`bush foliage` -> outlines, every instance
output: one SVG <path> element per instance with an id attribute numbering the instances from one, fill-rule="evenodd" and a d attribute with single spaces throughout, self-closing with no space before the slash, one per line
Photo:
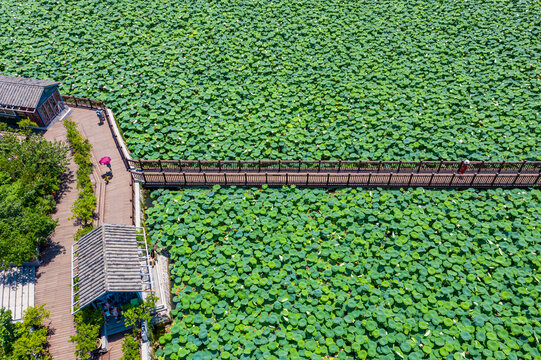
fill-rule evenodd
<path id="1" fill-rule="evenodd" d="M 67 164 L 67 148 L 58 142 L 50 142 L 38 135 L 34 135 L 29 132 L 19 133 L 8 131 L 0 132 L 0 266 L 19 265 L 23 262 L 33 260 L 37 255 L 38 245 L 43 244 L 56 227 L 56 221 L 52 219 L 51 214 L 55 208 L 55 194 L 59 189 L 61 182 L 61 176 Z"/>

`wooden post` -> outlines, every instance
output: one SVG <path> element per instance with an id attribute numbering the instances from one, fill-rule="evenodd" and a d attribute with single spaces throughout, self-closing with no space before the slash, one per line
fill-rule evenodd
<path id="1" fill-rule="evenodd" d="M 146 174 L 143 172 L 142 171 L 143 179 L 144 183 L 146 184 L 147 183 Z"/>
<path id="2" fill-rule="evenodd" d="M 356 171 L 360 172 L 362 166 L 362 162 L 363 161 L 359 160 L 358 170 Z"/>
<path id="3" fill-rule="evenodd" d="M 160 171 L 163 172 L 163 168 L 161 159 L 159 159 L 158 162 L 160 167 Z"/>
<path id="4" fill-rule="evenodd" d="M 181 160 L 178 160 L 178 163 L 179 171 L 183 172 L 182 171 L 182 165 Z"/>
<path id="5" fill-rule="evenodd" d="M 258 172 L 261 172 L 261 160 L 259 160 L 258 163 Z"/>
<path id="6" fill-rule="evenodd" d="M 288 184 L 288 174 L 286 171 L 286 187 Z"/>
<path id="7" fill-rule="evenodd" d="M 451 182 L 450 180 L 449 186 L 451 186 L 453 182 L 456 175 L 456 171 L 455 174 L 454 172 L 451 178 Z"/>
<path id="8" fill-rule="evenodd" d="M 278 168 L 278 172 L 282 171 L 281 170 L 281 160 L 278 160 L 278 166 L 279 164 Z"/>
<path id="9" fill-rule="evenodd" d="M 206 173 L 203 173 L 204 183 L 205 186 L 207 184 L 207 180 Z"/>
<path id="10" fill-rule="evenodd" d="M 141 159 L 139 159 L 139 162 L 140 170 L 143 170 L 143 167 Z"/>
<path id="11" fill-rule="evenodd" d="M 410 173 L 410 177 L 408 183 L 407 187 L 408 185 L 408 188 L 411 184 L 412 178 L 413 177 L 413 173 Z"/>
<path id="12" fill-rule="evenodd" d="M 221 172 L 221 160 L 218 160 L 218 171 Z"/>
<path id="13" fill-rule="evenodd" d="M 341 166 L 341 160 L 339 160 L 338 171 L 336 172 L 340 172 Z"/>
<path id="14" fill-rule="evenodd" d="M 477 173 L 475 173 L 475 175 L 474 173 L 471 181 L 469 185 L 471 187 L 473 184 L 477 175 Z"/>
<path id="15" fill-rule="evenodd" d="M 370 184 L 372 173 L 370 172 L 369 174 L 367 186 L 370 186 Z"/>
<path id="16" fill-rule="evenodd" d="M 184 184 L 186 187 L 187 184 L 186 173 L 183 173 L 184 180 Z"/>
<path id="17" fill-rule="evenodd" d="M 198 160 L 199 173 L 200 172 L 202 171 L 201 164 L 201 160 Z"/>
<path id="18" fill-rule="evenodd" d="M 321 168 L 321 160 L 319 160 L 318 165 L 318 172 L 320 172 Z"/>
<path id="19" fill-rule="evenodd" d="M 349 186 L 351 175 L 351 173 L 348 174 L 347 182 L 346 186 Z"/>
<path id="20" fill-rule="evenodd" d="M 241 160 L 238 160 L 238 171 L 240 174 L 241 170 Z"/>
<path id="21" fill-rule="evenodd" d="M 300 172 L 302 162 L 302 160 L 299 160 L 298 169 L 299 174 Z"/>
<path id="22" fill-rule="evenodd" d="M 330 173 L 327 174 L 326 187 L 330 186 L 329 185 L 330 175 Z"/>
<path id="23" fill-rule="evenodd" d="M 164 181 L 164 184 L 167 184 L 167 180 L 165 172 L 162 172 L 163 177 Z"/>
<path id="24" fill-rule="evenodd" d="M 265 184 L 268 184 L 268 174 L 269 173 L 265 172 Z"/>
<path id="25" fill-rule="evenodd" d="M 380 159 L 378 166 L 377 172 L 379 173 L 381 168 L 382 162 Z"/>
<path id="26" fill-rule="evenodd" d="M 435 174 L 433 173 L 432 172 L 428 186 L 430 187 L 431 185 Z"/>
<path id="27" fill-rule="evenodd" d="M 309 173 L 307 173 L 306 180 L 306 186 L 308 186 L 309 180 Z"/>
<path id="28" fill-rule="evenodd" d="M 227 186 L 227 173 L 224 173 L 225 186 L 226 184 Z"/>
<path id="29" fill-rule="evenodd" d="M 389 173 L 389 179 L 387 185 L 388 186 L 390 186 L 392 177 L 392 173 Z"/>
<path id="30" fill-rule="evenodd" d="M 397 169 L 397 173 L 399 173 L 401 168 L 402 162 L 400 159 L 399 164 Z"/>
<path id="31" fill-rule="evenodd" d="M 245 181 L 245 186 L 247 186 L 247 173 L 244 173 Z"/>
<path id="32" fill-rule="evenodd" d="M 485 162 L 484 159 L 481 163 L 480 167 L 478 169 L 477 173 L 479 174 L 484 167 Z"/>
<path id="33" fill-rule="evenodd" d="M 419 173 L 422 165 L 423 163 L 423 162 L 421 159 L 419 162 L 419 165 L 417 169 L 417 173 Z"/>
<path id="34" fill-rule="evenodd" d="M 76 107 L 78 107 L 78 104 L 77 99 L 74 95 L 73 99 L 75 102 Z"/>

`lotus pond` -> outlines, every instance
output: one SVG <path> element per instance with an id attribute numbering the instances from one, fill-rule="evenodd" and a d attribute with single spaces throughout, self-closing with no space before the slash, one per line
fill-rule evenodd
<path id="1" fill-rule="evenodd" d="M 225 189 L 218 186 L 208 190 L 153 191 L 154 206 L 147 211 L 151 241 L 170 251 L 175 321 L 169 333 L 159 339 L 164 349 L 157 351 L 161 359 L 327 359 L 540 359 L 541 315 L 540 310 L 541 192 L 537 190 L 442 191 L 410 190 L 373 191 L 349 189 L 332 192 L 285 187 L 281 189 Z"/>
<path id="2" fill-rule="evenodd" d="M 541 160 L 541 131 L 539 109 L 541 58 L 541 2 L 533 1 L 486 0 L 466 1 L 413 0 L 409 1 L 338 1 L 182 0 L 160 1 L 134 0 L 75 0 L 70 2 L 2 0 L 2 35 L 0 39 L 0 73 L 62 80 L 62 92 L 104 100 L 114 110 L 135 158 L 236 159 L 414 159 Z"/>

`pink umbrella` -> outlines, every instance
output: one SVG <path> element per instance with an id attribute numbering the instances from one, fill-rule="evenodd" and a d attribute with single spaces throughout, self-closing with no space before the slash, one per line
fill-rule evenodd
<path id="1" fill-rule="evenodd" d="M 102 157 L 99 161 L 100 164 L 103 165 L 109 165 L 111 161 L 111 158 L 109 157 Z"/>

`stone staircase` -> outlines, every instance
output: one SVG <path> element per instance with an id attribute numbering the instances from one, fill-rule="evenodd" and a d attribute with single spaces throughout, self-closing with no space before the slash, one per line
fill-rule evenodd
<path id="1" fill-rule="evenodd" d="M 12 313 L 12 317 L 14 321 L 21 321 L 26 309 L 35 305 L 35 281 L 36 267 L 33 265 L 24 265 L 20 267 L 12 267 L 7 270 L 0 271 L 0 308 L 10 309 Z"/>

